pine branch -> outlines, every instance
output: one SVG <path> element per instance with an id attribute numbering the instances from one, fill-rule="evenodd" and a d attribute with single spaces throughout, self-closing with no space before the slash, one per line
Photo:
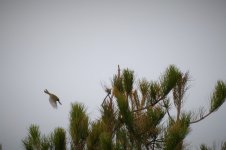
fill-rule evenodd
<path id="1" fill-rule="evenodd" d="M 210 112 L 204 116 L 202 116 L 198 119 L 190 122 L 190 124 L 196 123 L 204 119 L 209 116 L 212 112 Z"/>
<path id="2" fill-rule="evenodd" d="M 148 107 L 153 107 L 154 106 L 162 100 L 166 99 L 165 98 L 165 96 L 162 97 L 158 99 L 158 100 L 151 104 L 139 109 L 135 110 L 131 111 L 133 112 L 136 112 L 144 110 L 150 108 Z"/>
<path id="3" fill-rule="evenodd" d="M 169 112 L 169 108 L 167 108 L 167 105 L 163 99 L 164 106 L 166 109 L 166 111 L 171 121 L 173 120 L 173 119 L 170 114 Z"/>

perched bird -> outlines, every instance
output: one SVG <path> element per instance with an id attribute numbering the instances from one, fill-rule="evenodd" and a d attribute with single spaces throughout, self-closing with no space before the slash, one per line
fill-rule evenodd
<path id="1" fill-rule="evenodd" d="M 61 106 L 62 105 L 58 97 L 55 95 L 51 93 L 46 89 L 45 88 L 44 92 L 49 95 L 49 101 L 51 105 L 55 108 L 57 108 L 57 100 Z"/>

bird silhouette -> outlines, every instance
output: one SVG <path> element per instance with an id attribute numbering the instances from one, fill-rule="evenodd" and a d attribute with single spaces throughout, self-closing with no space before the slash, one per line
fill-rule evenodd
<path id="1" fill-rule="evenodd" d="M 51 93 L 46 89 L 45 88 L 44 92 L 49 95 L 49 101 L 53 108 L 57 108 L 57 103 L 58 101 L 60 105 L 62 105 L 58 97 L 55 95 Z"/>

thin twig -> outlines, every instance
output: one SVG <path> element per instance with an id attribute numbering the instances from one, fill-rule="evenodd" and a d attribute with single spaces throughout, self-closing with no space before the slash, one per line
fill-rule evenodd
<path id="1" fill-rule="evenodd" d="M 105 97 L 101 105 L 103 106 L 103 105 L 106 101 L 107 97 L 111 94 L 108 93 Z"/>
<path id="2" fill-rule="evenodd" d="M 162 97 L 155 102 L 149 105 L 148 105 L 145 107 L 135 110 L 131 111 L 134 112 L 136 112 L 141 111 L 145 109 L 149 109 L 147 108 L 152 107 L 155 105 L 160 102 L 160 101 L 165 99 L 165 95 L 164 97 Z"/>
<path id="3" fill-rule="evenodd" d="M 168 115 L 171 121 L 173 120 L 173 119 L 170 114 L 169 111 L 169 110 L 166 106 L 166 104 L 164 100 L 163 99 L 164 106 L 166 109 Z"/>
<path id="4" fill-rule="evenodd" d="M 203 116 L 198 119 L 194 121 L 191 121 L 190 124 L 196 123 L 204 119 L 209 116 L 212 112 L 210 111 L 209 113 L 204 116 Z"/>

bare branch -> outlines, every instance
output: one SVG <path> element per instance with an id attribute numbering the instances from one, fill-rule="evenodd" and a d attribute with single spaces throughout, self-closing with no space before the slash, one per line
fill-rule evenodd
<path id="1" fill-rule="evenodd" d="M 200 118 L 196 120 L 190 122 L 190 124 L 196 123 L 204 119 L 209 116 L 212 112 L 207 113 L 206 115 L 202 116 L 200 114 Z"/>

